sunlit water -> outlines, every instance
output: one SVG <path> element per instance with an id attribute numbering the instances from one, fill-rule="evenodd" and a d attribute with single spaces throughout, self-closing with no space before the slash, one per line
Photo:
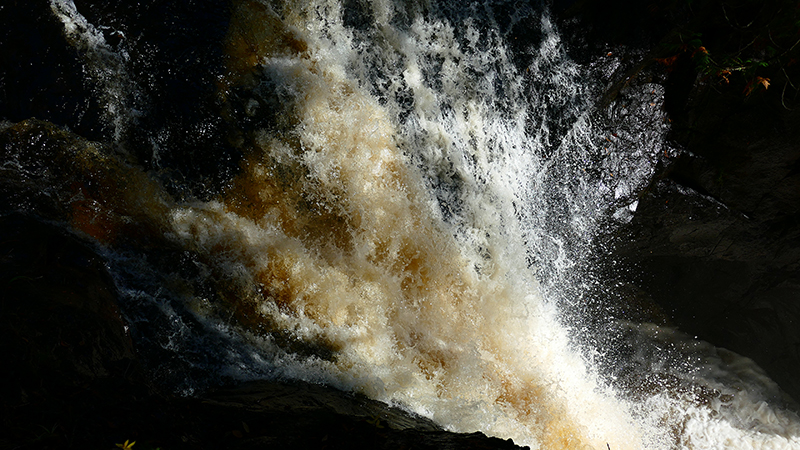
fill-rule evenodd
<path id="1" fill-rule="evenodd" d="M 636 195 L 649 181 L 659 160 L 675 152 L 663 142 L 668 129 L 660 84 L 644 83 L 628 88 L 626 101 L 600 105 L 601 80 L 618 62 L 609 55 L 584 68 L 571 61 L 545 8 L 506 2 L 460 4 L 456 2 L 328 1 L 291 2 L 234 0 L 225 46 L 227 67 L 217 86 L 223 116 L 261 124 L 242 131 L 237 144 L 245 153 L 240 172 L 214 201 L 176 202 L 144 173 L 126 188 L 125 206 L 150 221 L 179 256 L 174 272 L 164 270 L 163 257 L 144 250 L 114 247 L 105 234 L 75 218 L 73 227 L 103 242 L 125 304 L 126 315 L 147 348 L 157 349 L 153 371 L 187 394 L 220 378 L 290 377 L 357 391 L 426 416 L 455 431 L 481 431 L 539 449 L 800 448 L 800 419 L 780 405 L 781 391 L 749 360 L 656 325 L 614 323 L 615 343 L 629 349 L 616 360 L 597 356 L 615 352 L 580 331 L 584 319 L 576 305 L 593 282 L 587 264 L 600 236 L 636 213 Z M 53 12 L 64 24 L 66 37 L 83 56 L 121 152 L 126 128 L 136 126 L 139 114 L 127 99 L 140 94 L 126 71 L 129 54 L 109 47 L 95 25 L 88 23 L 70 0 L 51 0 Z"/>

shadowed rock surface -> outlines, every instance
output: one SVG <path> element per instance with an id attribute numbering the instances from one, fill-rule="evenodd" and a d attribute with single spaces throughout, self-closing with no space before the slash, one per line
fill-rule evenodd
<path id="1" fill-rule="evenodd" d="M 703 339 L 754 359 L 793 397 L 800 398 L 800 325 L 800 226 L 798 211 L 800 204 L 800 148 L 797 130 L 800 118 L 796 111 L 781 111 L 779 93 L 770 93 L 759 99 L 732 99 L 708 89 L 698 89 L 698 98 L 688 105 L 691 125 L 699 131 L 686 142 L 687 150 L 668 173 L 643 195 L 636 216 L 625 231 L 630 238 L 619 246 L 619 254 L 644 273 L 634 280 L 662 306 L 682 329 Z"/>
<path id="2" fill-rule="evenodd" d="M 634 218 L 617 235 L 605 271 L 634 293 L 625 301 L 633 312 L 629 319 L 672 324 L 690 334 L 753 359 L 795 399 L 800 398 L 800 262 L 800 111 L 798 53 L 796 25 L 788 24 L 799 12 L 788 2 L 742 2 L 734 7 L 717 2 L 624 2 L 612 5 L 592 0 L 561 3 L 565 30 L 586 30 L 571 39 L 571 54 L 587 61 L 623 46 L 648 50 L 641 59 L 622 62 L 620 73 L 609 83 L 607 96 L 614 97 L 622 86 L 638 84 L 643 73 L 660 70 L 665 76 L 665 106 L 672 122 L 671 138 L 682 151 L 641 194 Z M 746 76 L 703 72 L 704 66 L 688 41 L 695 38 L 719 62 L 732 55 L 752 59 L 752 73 Z M 638 305 L 657 304 L 663 312 L 641 314 Z M 757 76 L 770 81 L 768 88 L 757 82 Z M 768 54 L 773 44 L 785 53 Z"/>

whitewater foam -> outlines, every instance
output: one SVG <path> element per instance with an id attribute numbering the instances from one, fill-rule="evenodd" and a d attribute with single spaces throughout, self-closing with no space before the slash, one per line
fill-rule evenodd
<path id="1" fill-rule="evenodd" d="M 218 198 L 210 202 L 170 203 L 141 211 L 162 228 L 168 241 L 192 256 L 197 279 L 148 284 L 145 278 L 163 281 L 144 256 L 110 255 L 134 325 L 163 317 L 164 348 L 187 360 L 209 358 L 212 362 L 192 366 L 236 377 L 288 376 L 357 391 L 430 417 L 454 431 L 481 431 L 541 449 L 800 448 L 800 420 L 780 402 L 779 389 L 748 360 L 688 338 L 673 330 L 645 325 L 629 325 L 633 358 L 619 361 L 625 376 L 602 377 L 594 367 L 590 348 L 581 348 L 565 306 L 580 301 L 584 260 L 597 236 L 614 220 L 624 222 L 636 211 L 636 193 L 651 179 L 660 155 L 668 151 L 662 87 L 654 83 L 629 87 L 628 102 L 598 107 L 590 71 L 570 61 L 546 11 L 506 4 L 513 12 L 504 17 L 497 1 L 462 6 L 375 1 L 356 8 L 330 0 L 303 3 L 236 0 L 225 47 L 229 57 L 217 94 L 226 107 L 270 124 L 244 132 L 238 143 L 245 155 L 238 175 Z M 107 49 L 101 34 L 78 13 L 72 0 L 51 0 L 74 46 L 85 52 L 110 106 L 131 93 L 131 83 L 115 84 L 107 73 L 125 74 L 125 58 Z M 118 138 L 135 122 L 108 105 Z M 201 279 L 215 286 L 201 296 L 191 285 Z M 510 48 L 512 36 L 531 40 L 522 50 Z M 201 354 L 211 348 L 221 350 L 217 360 Z M 534 26 L 537 39 L 519 31 Z M 229 93 L 247 96 L 239 105 Z"/>

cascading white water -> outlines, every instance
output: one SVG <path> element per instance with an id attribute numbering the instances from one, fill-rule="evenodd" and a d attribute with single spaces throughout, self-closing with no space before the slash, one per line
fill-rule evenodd
<path id="1" fill-rule="evenodd" d="M 770 402 L 780 391 L 748 360 L 691 340 L 674 331 L 645 324 L 627 326 L 627 343 L 639 353 L 619 364 L 630 368 L 625 385 L 599 375 L 588 355 L 603 348 L 581 348 L 571 329 L 581 318 L 566 316 L 562 307 L 580 293 L 585 259 L 604 226 L 627 219 L 636 209 L 635 193 L 647 183 L 661 154 L 667 151 L 661 87 L 654 83 L 631 87 L 631 102 L 599 108 L 593 70 L 570 61 L 546 12 L 511 2 L 474 3 L 467 6 L 429 2 L 244 1 L 233 1 L 226 74 L 221 79 L 219 97 L 251 118 L 268 117 L 270 125 L 251 131 L 241 172 L 220 197 L 210 202 L 180 203 L 162 198 L 142 199 L 159 205 L 142 208 L 176 246 L 194 255 L 195 279 L 185 280 L 153 271 L 144 256 L 108 250 L 134 327 L 161 321 L 150 338 L 208 372 L 236 377 L 283 376 L 327 383 L 408 408 L 457 431 L 479 430 L 536 448 L 655 448 L 800 448 L 800 419 Z M 93 58 L 102 42 L 69 1 L 53 0 L 54 10 L 94 66 L 124 76 L 122 57 Z M 116 128 L 132 125 L 120 90 L 134 83 L 98 83 Z M 521 30 L 541 36 L 519 51 L 510 45 Z M 189 285 L 213 278 L 217 291 L 205 294 Z M 249 94 L 239 106 L 228 98 L 233 89 Z"/>

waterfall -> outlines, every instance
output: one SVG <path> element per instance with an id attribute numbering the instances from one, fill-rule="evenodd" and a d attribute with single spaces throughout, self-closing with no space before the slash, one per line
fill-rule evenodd
<path id="1" fill-rule="evenodd" d="M 227 379 L 291 378 L 331 385 L 405 408 L 455 431 L 479 431 L 539 449 L 800 448 L 800 417 L 779 403 L 780 389 L 750 360 L 665 327 L 601 317 L 602 309 L 583 307 L 598 287 L 593 255 L 604 250 L 602 238 L 635 215 L 638 193 L 650 182 L 660 161 L 679 152 L 667 143 L 668 124 L 660 81 L 631 83 L 614 102 L 601 100 L 607 78 L 620 62 L 610 53 L 583 67 L 570 59 L 546 6 L 508 1 L 459 2 L 368 0 L 232 0 L 222 68 L 213 88 L 228 140 L 242 155 L 238 169 L 211 198 L 180 196 L 164 187 L 182 182 L 159 164 L 169 148 L 149 140 L 148 168 L 127 151 L 149 112 L 146 83 L 127 69 L 137 55 L 106 43 L 99 24 L 91 24 L 71 0 L 50 0 L 71 44 L 83 58 L 118 151 L 79 156 L 98 163 L 101 183 L 115 186 L 103 200 L 78 199 L 94 209 L 72 207 L 71 228 L 99 243 L 123 298 L 123 311 L 148 358 L 154 377 L 187 396 Z"/>

